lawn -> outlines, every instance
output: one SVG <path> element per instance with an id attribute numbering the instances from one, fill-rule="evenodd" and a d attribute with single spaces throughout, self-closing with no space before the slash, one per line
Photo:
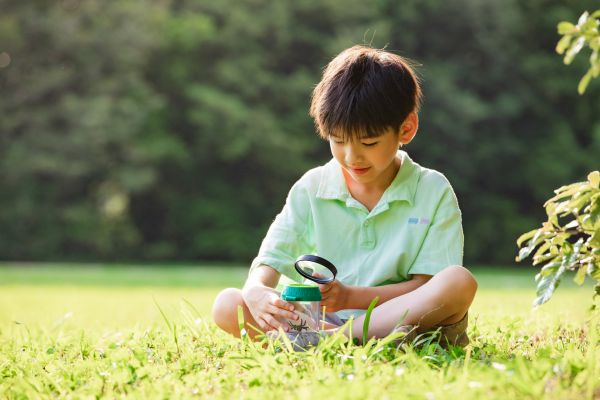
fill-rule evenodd
<path id="1" fill-rule="evenodd" d="M 591 285 L 580 288 L 566 280 L 550 302 L 534 311 L 530 306 L 535 296 L 532 268 L 474 268 L 480 289 L 470 312 L 471 320 L 469 332 L 473 343 L 464 350 L 455 348 L 445 351 L 434 344 L 421 348 L 407 347 L 400 351 L 379 341 L 358 347 L 334 337 L 307 353 L 292 353 L 272 347 L 266 348 L 236 340 L 218 331 L 209 318 L 211 302 L 218 291 L 227 286 L 241 286 L 247 270 L 230 266 L 150 266 L 146 267 L 61 264 L 4 264 L 0 265 L 0 395 L 7 398 L 101 397 L 170 398 L 210 397 L 223 398 L 401 398 L 443 399 L 458 396 L 462 399 L 517 398 L 575 399 L 600 397 L 600 360 L 598 319 L 590 320 Z"/>

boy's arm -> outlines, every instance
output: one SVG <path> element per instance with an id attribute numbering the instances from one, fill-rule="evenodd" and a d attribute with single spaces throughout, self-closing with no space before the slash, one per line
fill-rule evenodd
<path id="1" fill-rule="evenodd" d="M 267 287 L 272 288 L 276 287 L 281 275 L 278 271 L 271 267 L 263 264 L 261 264 L 252 271 L 248 277 L 244 286 L 243 290 L 253 286 L 263 286 Z"/>
<path id="2" fill-rule="evenodd" d="M 348 309 L 367 309 L 369 306 L 373 298 L 379 297 L 377 305 L 380 305 L 393 298 L 401 296 L 414 290 L 426 283 L 432 276 L 430 275 L 416 274 L 409 280 L 401 283 L 372 287 L 366 287 L 354 286 L 350 287 L 350 292 L 348 298 Z"/>
<path id="3" fill-rule="evenodd" d="M 380 305 L 393 298 L 401 296 L 414 290 L 426 283 L 433 276 L 422 274 L 414 274 L 410 280 L 401 283 L 372 287 L 365 287 L 344 285 L 335 280 L 332 284 L 320 285 L 323 297 L 323 302 L 327 307 L 328 311 L 337 311 L 343 309 L 367 309 L 374 298 L 379 297 L 377 305 Z"/>

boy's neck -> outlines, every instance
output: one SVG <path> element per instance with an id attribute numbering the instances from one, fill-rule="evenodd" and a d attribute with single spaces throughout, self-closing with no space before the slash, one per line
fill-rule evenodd
<path id="1" fill-rule="evenodd" d="M 343 168 L 342 171 L 346 185 L 351 195 L 370 209 L 373 208 L 364 202 L 372 203 L 374 202 L 373 206 L 377 203 L 385 191 L 391 184 L 397 175 L 401 166 L 401 159 L 397 156 L 390 165 L 375 181 L 366 183 L 360 183 L 353 180 Z M 363 199 L 367 197 L 370 199 Z"/>

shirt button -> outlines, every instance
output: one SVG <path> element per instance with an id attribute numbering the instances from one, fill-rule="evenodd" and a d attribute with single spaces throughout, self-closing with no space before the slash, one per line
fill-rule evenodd
<path id="1" fill-rule="evenodd" d="M 368 220 L 364 222 L 364 226 L 369 226 L 370 222 L 370 220 L 369 222 Z"/>

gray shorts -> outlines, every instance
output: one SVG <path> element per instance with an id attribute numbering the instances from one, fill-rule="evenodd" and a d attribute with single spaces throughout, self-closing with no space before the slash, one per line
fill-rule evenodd
<path id="1" fill-rule="evenodd" d="M 327 312 L 325 316 L 325 322 L 327 322 L 333 325 L 340 326 L 344 325 L 348 320 L 349 319 L 343 319 L 339 317 L 336 313 L 328 312 Z"/>

